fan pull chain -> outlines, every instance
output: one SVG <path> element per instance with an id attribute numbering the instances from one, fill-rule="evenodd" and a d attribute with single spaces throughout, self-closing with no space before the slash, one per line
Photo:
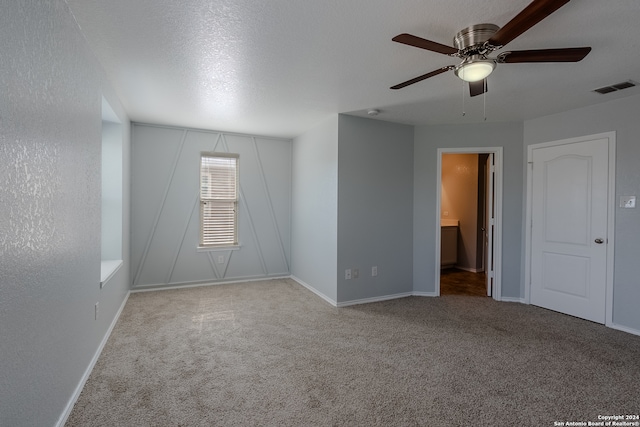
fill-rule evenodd
<path id="1" fill-rule="evenodd" d="M 484 121 L 488 120 L 487 119 L 486 114 L 486 92 L 487 94 L 486 85 L 487 87 L 486 78 L 483 83 L 484 87 L 483 98 L 483 111 Z"/>
<path id="2" fill-rule="evenodd" d="M 465 83 L 462 79 L 462 116 L 464 117 L 466 113 L 465 112 Z"/>

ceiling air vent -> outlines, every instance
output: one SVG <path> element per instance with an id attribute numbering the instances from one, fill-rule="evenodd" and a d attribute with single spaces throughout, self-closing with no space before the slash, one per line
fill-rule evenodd
<path id="1" fill-rule="evenodd" d="M 602 87 L 594 90 L 593 91 L 601 94 L 605 94 L 616 91 L 625 89 L 636 86 L 636 83 L 630 80 L 628 81 L 616 84 L 609 86 Z"/>

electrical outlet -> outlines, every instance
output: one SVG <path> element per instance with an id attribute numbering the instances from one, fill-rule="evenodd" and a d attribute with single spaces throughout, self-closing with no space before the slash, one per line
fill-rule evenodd
<path id="1" fill-rule="evenodd" d="M 99 304 L 97 301 L 95 304 L 94 316 L 94 320 L 97 320 L 98 318 L 99 308 Z"/>
<path id="2" fill-rule="evenodd" d="M 219 255 L 217 258 L 217 263 L 222 264 L 224 263 L 224 257 L 223 255 Z"/>
<path id="3" fill-rule="evenodd" d="M 371 276 L 374 277 L 378 275 L 378 273 L 377 266 L 372 266 L 371 271 Z"/>
<path id="4" fill-rule="evenodd" d="M 359 269 L 353 269 L 352 274 L 353 279 L 355 279 L 359 278 Z"/>
<path id="5" fill-rule="evenodd" d="M 623 208 L 635 208 L 636 204 L 636 197 L 634 196 L 621 196 L 620 199 L 620 207 Z"/>
<path id="6" fill-rule="evenodd" d="M 350 280 L 352 278 L 352 274 L 351 269 L 346 269 L 345 272 L 345 280 Z"/>

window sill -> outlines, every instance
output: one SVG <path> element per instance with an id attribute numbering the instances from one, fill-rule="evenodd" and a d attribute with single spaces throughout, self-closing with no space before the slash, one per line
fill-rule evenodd
<path id="1" fill-rule="evenodd" d="M 123 260 L 101 260 L 101 273 L 100 288 L 102 289 L 106 283 L 110 280 L 121 267 L 123 264 Z"/>
<path id="2" fill-rule="evenodd" d="M 228 251 L 239 250 L 241 246 L 239 243 L 238 245 L 218 246 L 199 246 L 196 248 L 197 252 L 207 252 L 224 251 Z"/>

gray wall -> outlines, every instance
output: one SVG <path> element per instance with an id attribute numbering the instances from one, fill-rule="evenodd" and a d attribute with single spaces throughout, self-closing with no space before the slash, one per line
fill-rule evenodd
<path id="1" fill-rule="evenodd" d="M 0 148 L 0 426 L 54 426 L 65 412 L 117 312 L 127 295 L 129 279 L 128 247 L 129 125 L 127 118 L 63 0 L 3 2 L 0 18 Z M 101 147 L 102 95 L 106 98 L 122 122 L 124 186 L 122 253 L 125 263 L 113 279 L 100 290 L 101 232 Z M 100 303 L 100 317 L 94 321 L 94 304 Z"/>
<path id="2" fill-rule="evenodd" d="M 338 203 L 337 302 L 342 303 L 357 300 L 411 292 L 413 283 L 412 247 L 413 191 L 413 127 L 375 120 L 339 115 L 338 170 Z M 345 269 L 359 269 L 359 278 L 345 279 Z M 371 266 L 378 266 L 378 276 L 371 277 Z"/>
<path id="3" fill-rule="evenodd" d="M 291 269 L 292 275 L 334 303 L 337 301 L 336 277 L 337 273 L 337 215 L 338 167 L 338 116 L 335 114 L 294 140 L 293 148 L 292 232 L 292 258 Z"/>
<path id="4" fill-rule="evenodd" d="M 640 281 L 637 268 L 640 257 L 640 209 L 620 209 L 617 202 L 622 195 L 633 195 L 640 196 L 640 145 L 639 141 L 640 123 L 637 116 L 640 109 L 640 95 L 634 96 L 554 115 L 526 121 L 524 127 L 525 160 L 526 162 L 526 147 L 533 144 L 612 131 L 616 131 L 616 201 L 615 224 L 615 256 L 613 302 L 613 322 L 640 331 L 640 311 L 637 306 L 640 299 Z"/>
<path id="5" fill-rule="evenodd" d="M 290 275 L 291 144 L 291 140 L 279 139 L 178 128 L 171 128 L 134 123 L 132 137 L 132 249 L 133 289 L 283 276 Z M 204 151 L 239 153 L 240 197 L 238 216 L 238 232 L 240 248 L 236 250 L 197 251 L 199 240 L 199 170 L 200 154 Z"/>
<path id="6" fill-rule="evenodd" d="M 490 147 L 504 146 L 503 173 L 503 231 L 502 250 L 503 254 L 502 273 L 502 297 L 511 298 L 521 298 L 523 294 L 523 286 L 521 274 L 521 258 L 523 210 L 523 125 L 519 123 L 484 123 L 465 125 L 418 126 L 415 130 L 414 159 L 414 239 L 413 243 L 414 271 L 414 292 L 435 292 L 435 250 L 436 228 L 437 178 L 437 148 Z"/>

